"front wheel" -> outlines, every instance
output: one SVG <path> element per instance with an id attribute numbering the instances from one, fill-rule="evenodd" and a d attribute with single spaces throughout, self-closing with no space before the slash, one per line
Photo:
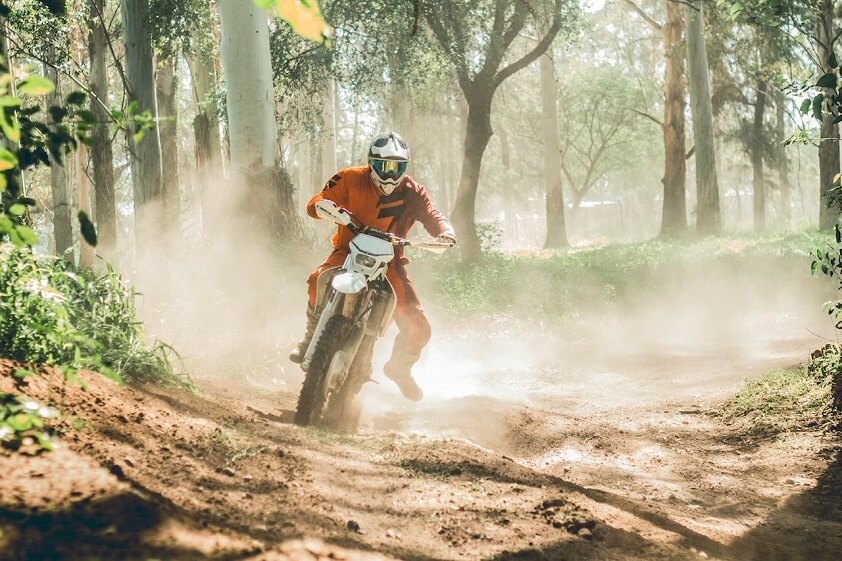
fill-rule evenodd
<path id="1" fill-rule="evenodd" d="M 335 315 L 329 319 L 319 338 L 315 343 L 314 353 L 300 393 L 294 420 L 296 424 L 303 426 L 315 424 L 321 419 L 322 411 L 328 398 L 327 377 L 329 368 L 335 354 L 341 347 L 341 336 L 348 319 L 341 315 Z"/>

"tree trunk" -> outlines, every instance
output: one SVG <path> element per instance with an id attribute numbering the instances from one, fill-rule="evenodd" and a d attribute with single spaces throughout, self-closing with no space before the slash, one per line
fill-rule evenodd
<path id="1" fill-rule="evenodd" d="M 265 12 L 252 3 L 244 3 L 240 0 L 217 0 L 222 33 L 221 47 L 223 68 L 225 78 L 232 177 L 247 185 L 247 195 L 243 200 L 245 210 L 253 215 L 276 236 L 283 237 L 295 223 L 291 191 L 283 186 L 280 171 L 272 71 L 270 57 L 268 22 Z"/>
<path id="2" fill-rule="evenodd" d="M 80 143 L 75 154 L 77 183 L 78 183 L 77 202 L 78 209 L 90 217 L 92 217 L 90 191 L 90 181 L 86 170 L 88 163 L 88 148 L 84 143 Z M 80 236 L 79 267 L 92 268 L 94 265 L 94 248 L 87 243 L 84 238 Z"/>
<path id="3" fill-rule="evenodd" d="M 89 27 L 90 89 L 96 99 L 92 99 L 91 106 L 96 119 L 92 132 L 91 156 L 93 168 L 96 216 L 90 218 L 96 221 L 98 238 L 98 252 L 106 261 L 111 262 L 115 257 L 117 242 L 117 230 L 112 147 L 108 128 L 109 116 L 103 104 L 108 105 L 108 88 L 106 55 L 107 43 L 107 33 L 98 15 L 103 13 L 105 0 L 91 0 Z"/>
<path id="4" fill-rule="evenodd" d="M 829 109 L 831 105 L 826 101 L 824 107 L 825 111 L 821 126 L 821 138 L 819 148 L 820 180 L 820 198 L 819 221 L 820 230 L 830 229 L 837 223 L 840 211 L 839 204 L 831 205 L 828 194 L 833 187 L 840 170 L 839 137 L 838 125 L 834 123 L 835 111 Z M 817 32 L 817 50 L 819 57 L 819 75 L 834 72 L 830 59 L 833 52 L 834 27 L 833 22 L 833 0 L 822 0 L 818 17 Z M 835 92 L 831 89 L 826 89 L 824 93 L 827 101 Z"/>
<path id="5" fill-rule="evenodd" d="M 135 222 L 135 243 L 140 260 L 148 256 L 144 254 L 149 241 L 164 233 L 163 206 L 163 190 L 160 146 L 157 131 L 149 131 L 136 143 L 133 137 L 133 131 L 130 126 L 127 137 L 131 161 Z M 148 0 L 123 0 L 121 4 L 126 50 L 126 73 L 130 88 L 129 98 L 137 103 L 138 112 L 149 110 L 154 113 L 156 102 L 152 50 L 146 22 L 148 11 Z"/>
<path id="6" fill-rule="evenodd" d="M 177 236 L 180 240 L 180 206 L 181 202 L 178 149 L 178 116 L 176 100 L 177 86 L 177 79 L 175 75 L 175 66 L 177 59 L 171 58 L 158 61 L 156 75 L 156 91 L 157 113 L 159 118 L 158 131 L 162 153 L 164 216 L 169 236 Z"/>
<path id="7" fill-rule="evenodd" d="M 790 205 L 791 203 L 791 188 L 789 176 L 787 153 L 785 142 L 786 137 L 785 112 L 786 97 L 781 91 L 777 91 L 775 96 L 776 112 L 776 140 L 778 156 L 777 161 L 779 180 L 779 190 L 781 214 L 780 218 L 783 226 L 788 229 L 791 219 Z"/>
<path id="8" fill-rule="evenodd" d="M 764 118 L 767 95 L 767 84 L 763 79 L 759 79 L 757 85 L 757 95 L 754 107 L 754 114 L 753 131 L 751 145 L 751 157 L 753 172 L 753 215 L 754 231 L 759 234 L 766 230 L 766 199 L 763 163 L 764 133 Z"/>
<path id="9" fill-rule="evenodd" d="M 463 260 L 467 262 L 477 262 L 482 254 L 475 223 L 476 198 L 483 155 L 492 135 L 490 115 L 491 107 L 491 97 L 475 92 L 470 97 L 466 96 L 468 104 L 468 111 L 464 150 L 463 164 L 457 196 L 452 215 L 453 224 L 456 231 Z"/>
<path id="10" fill-rule="evenodd" d="M 321 173 L 322 177 L 322 182 L 325 182 L 336 173 L 337 169 L 336 150 L 336 106 L 335 81 L 331 78 L 325 90 L 325 95 L 323 111 L 323 117 L 324 125 L 322 129 L 321 147 L 322 153 L 321 161 L 322 165 Z"/>
<path id="11" fill-rule="evenodd" d="M 50 168 L 50 182 L 53 206 L 53 219 L 55 246 L 55 253 L 70 263 L 76 263 L 72 250 L 73 244 L 71 204 L 68 195 L 68 181 L 66 164 L 67 160 L 66 155 L 61 161 L 53 159 Z M 63 106 L 60 78 L 54 67 L 44 64 L 45 76 L 55 84 L 55 90 L 47 96 L 47 106 Z M 55 58 L 55 49 L 50 49 L 51 58 Z"/>
<path id="12" fill-rule="evenodd" d="M 697 204 L 696 231 L 701 234 L 718 234 L 721 228 L 721 221 L 715 150 L 714 146 L 713 119 L 710 82 L 704 32 L 703 5 L 700 0 L 690 0 L 686 3 L 688 75 L 695 145 Z"/>
<path id="13" fill-rule="evenodd" d="M 661 235 L 665 237 L 674 237 L 687 233 L 686 192 L 685 97 L 684 55 L 683 40 L 683 23 L 680 4 L 672 0 L 665 0 L 666 22 L 662 29 L 666 63 L 664 73 L 664 94 L 665 102 L 662 128 L 665 154 L 664 175 L 662 181 L 664 190 Z"/>
<path id="14" fill-rule="evenodd" d="M 202 217 L 202 231 L 205 238 L 213 229 L 213 211 L 217 185 L 216 181 L 223 176 L 221 144 L 216 110 L 209 106 L 208 97 L 216 81 L 216 76 L 213 61 L 200 57 L 188 58 L 194 90 L 197 109 L 193 124 L 195 151 L 197 187 Z"/>
<path id="15" fill-rule="evenodd" d="M 554 66 L 552 58 L 553 51 L 549 49 L 540 59 L 540 69 L 542 89 L 542 109 L 546 194 L 546 219 L 547 233 L 544 248 L 562 248 L 568 246 L 564 209 L 564 202 L 561 172 L 560 145 L 558 126 L 557 85 L 554 74 Z"/>

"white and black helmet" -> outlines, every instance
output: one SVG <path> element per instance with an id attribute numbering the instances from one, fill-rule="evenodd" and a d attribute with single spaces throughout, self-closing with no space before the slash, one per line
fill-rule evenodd
<path id="1" fill-rule="evenodd" d="M 407 169 L 410 156 L 410 151 L 408 145 L 400 135 L 392 131 L 379 134 L 373 139 L 368 152 L 368 160 L 371 178 L 377 187 L 386 195 L 391 194 L 399 184 Z"/>

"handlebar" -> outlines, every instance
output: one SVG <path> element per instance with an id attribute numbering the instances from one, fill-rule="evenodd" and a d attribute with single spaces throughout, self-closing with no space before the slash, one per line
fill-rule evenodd
<path id="1" fill-rule="evenodd" d="M 397 247 L 403 247 L 412 246 L 436 253 L 440 253 L 453 246 L 453 243 L 441 242 L 434 240 L 413 241 L 400 237 L 388 232 L 381 231 L 370 227 L 357 225 L 352 219 L 346 226 L 355 234 L 366 234 L 386 241 Z"/>

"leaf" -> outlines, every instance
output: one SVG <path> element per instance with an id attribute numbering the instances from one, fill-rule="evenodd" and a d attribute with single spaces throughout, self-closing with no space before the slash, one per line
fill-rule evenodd
<path id="1" fill-rule="evenodd" d="M 34 233 L 29 227 L 25 226 L 17 225 L 14 230 L 15 235 L 20 241 L 22 245 L 34 245 L 38 242 L 37 237 Z"/>
<path id="2" fill-rule="evenodd" d="M 801 114 L 805 114 L 805 115 L 809 112 L 811 107 L 812 101 L 809 97 L 802 102 L 800 109 Z"/>
<path id="3" fill-rule="evenodd" d="M 279 16 L 290 25 L 297 34 L 304 38 L 318 43 L 322 43 L 333 35 L 333 29 L 324 20 L 320 11 L 317 0 L 276 0 L 275 3 Z M 264 4 L 266 0 L 258 0 L 258 4 Z"/>
<path id="4" fill-rule="evenodd" d="M 17 368 L 13 374 L 14 377 L 18 379 L 24 379 L 28 377 L 36 374 L 32 369 Z"/>
<path id="5" fill-rule="evenodd" d="M 0 172 L 9 170 L 17 167 L 18 163 L 17 157 L 10 151 L 8 149 L 0 147 Z"/>
<path id="6" fill-rule="evenodd" d="M 816 84 L 816 87 L 823 88 L 831 88 L 835 89 L 837 84 L 837 77 L 835 73 L 828 73 L 819 78 Z"/>
<path id="7" fill-rule="evenodd" d="M 813 115 L 818 121 L 822 121 L 822 110 L 825 96 L 822 94 L 818 94 L 813 100 L 812 105 L 812 109 Z"/>
<path id="8" fill-rule="evenodd" d="M 55 88 L 54 84 L 49 79 L 36 75 L 30 75 L 21 82 L 18 88 L 18 92 L 32 96 L 42 96 L 53 92 Z"/>
<path id="9" fill-rule="evenodd" d="M 68 104 L 77 105 L 81 106 L 85 104 L 87 100 L 87 96 L 84 92 L 80 91 L 74 91 L 67 95 L 66 100 Z"/>
<path id="10" fill-rule="evenodd" d="M 0 128 L 6 137 L 13 142 L 18 143 L 20 142 L 20 126 L 18 121 L 14 116 L 9 119 L 6 115 L 4 110 L 0 109 Z"/>
<path id="11" fill-rule="evenodd" d="M 12 215 L 20 217 L 24 215 L 26 211 L 26 206 L 22 204 L 14 204 L 9 207 L 7 212 Z"/>
<path id="12" fill-rule="evenodd" d="M 96 248 L 97 242 L 97 235 L 95 227 L 93 223 L 84 211 L 78 211 L 78 219 L 80 223 L 80 228 L 82 236 L 89 245 Z"/>

